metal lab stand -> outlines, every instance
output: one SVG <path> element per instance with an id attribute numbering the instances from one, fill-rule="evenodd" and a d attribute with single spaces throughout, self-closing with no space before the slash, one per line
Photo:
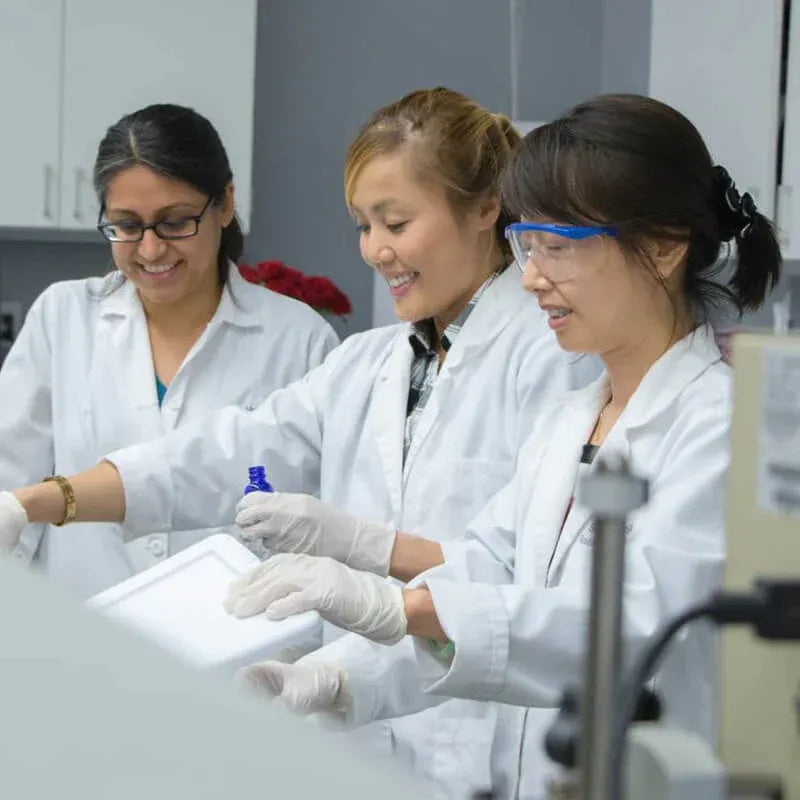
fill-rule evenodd
<path id="1" fill-rule="evenodd" d="M 584 478 L 578 488 L 579 501 L 592 511 L 594 516 L 595 534 L 592 568 L 587 669 L 581 704 L 581 730 L 579 758 L 581 800 L 620 800 L 622 765 L 612 761 L 613 732 L 616 728 L 621 670 L 621 637 L 626 521 L 629 514 L 646 503 L 648 496 L 648 481 L 633 476 L 624 457 L 611 454 L 599 463 L 596 470 Z"/>

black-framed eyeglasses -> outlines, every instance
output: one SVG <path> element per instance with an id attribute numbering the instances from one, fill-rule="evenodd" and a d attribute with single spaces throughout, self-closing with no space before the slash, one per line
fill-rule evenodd
<path id="1" fill-rule="evenodd" d="M 132 220 L 125 220 L 117 222 L 101 222 L 103 213 L 102 208 L 97 228 L 107 241 L 111 242 L 136 243 L 142 241 L 145 231 L 152 229 L 160 239 L 170 241 L 191 238 L 197 234 L 200 222 L 213 200 L 211 196 L 201 211 L 196 215 L 168 218 L 152 223 L 146 224 Z"/>

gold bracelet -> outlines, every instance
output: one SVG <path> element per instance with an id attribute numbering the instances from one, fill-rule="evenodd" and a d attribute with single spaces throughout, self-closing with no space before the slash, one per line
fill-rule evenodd
<path id="1" fill-rule="evenodd" d="M 63 526 L 75 520 L 77 510 L 75 493 L 72 485 L 68 479 L 60 475 L 56 475 L 45 478 L 44 482 L 53 481 L 57 483 L 63 495 L 65 502 L 65 515 L 61 522 L 53 523 L 57 526 Z"/>

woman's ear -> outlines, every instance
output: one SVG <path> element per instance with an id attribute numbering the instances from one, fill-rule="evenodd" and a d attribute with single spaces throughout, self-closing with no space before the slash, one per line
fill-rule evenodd
<path id="1" fill-rule="evenodd" d="M 689 247 L 689 241 L 679 241 L 668 239 L 661 239 L 652 241 L 649 254 L 662 280 L 667 281 L 671 279 L 685 262 Z"/>
<path id="2" fill-rule="evenodd" d="M 220 209 L 222 227 L 224 228 L 231 224 L 235 215 L 235 185 L 231 182 L 226 186 L 222 203 Z"/>
<path id="3" fill-rule="evenodd" d="M 474 213 L 476 222 L 479 230 L 488 230 L 494 228 L 501 213 L 501 203 L 499 197 L 487 197 L 476 204 Z"/>

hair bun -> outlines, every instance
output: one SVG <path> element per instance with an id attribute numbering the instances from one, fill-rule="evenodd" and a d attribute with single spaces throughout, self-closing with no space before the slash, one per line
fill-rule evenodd
<path id="1" fill-rule="evenodd" d="M 517 145 L 521 138 L 519 132 L 514 126 L 512 122 L 508 116 L 499 112 L 494 112 L 491 115 L 496 125 L 509 146 L 513 148 Z"/>
<path id="2" fill-rule="evenodd" d="M 713 169 L 714 177 L 714 200 L 717 213 L 721 240 L 728 242 L 735 238 L 742 238 L 748 234 L 758 212 L 752 197 L 749 193 L 740 194 L 733 180 L 726 169 L 720 165 L 715 165 Z"/>

